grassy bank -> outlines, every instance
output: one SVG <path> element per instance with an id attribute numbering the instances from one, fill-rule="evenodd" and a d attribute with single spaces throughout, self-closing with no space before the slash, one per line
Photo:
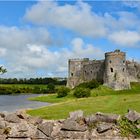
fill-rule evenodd
<path id="1" fill-rule="evenodd" d="M 66 118 L 68 115 L 70 111 L 72 111 L 80 109 L 84 111 L 86 115 L 91 114 L 98 111 L 102 112 L 124 114 L 129 108 L 134 109 L 140 112 L 140 84 L 134 83 L 132 83 L 132 88 L 131 90 L 113 91 L 113 90 L 103 86 L 98 87 L 97 89 L 93 89 L 92 92 L 91 97 L 87 98 L 78 99 L 74 97 L 73 98 L 72 91 L 68 96 L 61 98 L 57 98 L 57 95 L 53 94 L 55 95 L 40 96 L 40 97 L 32 98 L 29 100 L 43 101 L 45 102 L 56 103 L 49 106 L 38 109 L 26 111 L 31 115 L 36 116 L 41 116 L 42 118 L 49 119 L 59 119 Z"/>

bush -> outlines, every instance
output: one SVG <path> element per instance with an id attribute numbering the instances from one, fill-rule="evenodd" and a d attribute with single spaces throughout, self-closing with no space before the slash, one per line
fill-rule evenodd
<path id="1" fill-rule="evenodd" d="M 89 97 L 91 93 L 90 90 L 91 89 L 86 88 L 78 87 L 80 88 L 76 88 L 74 92 L 74 96 L 78 98 Z"/>
<path id="2" fill-rule="evenodd" d="M 95 88 L 99 87 L 100 83 L 96 80 L 92 80 L 92 81 L 82 83 L 77 86 L 77 87 L 86 88 L 92 89 Z"/>
<path id="3" fill-rule="evenodd" d="M 49 83 L 47 87 L 48 91 L 48 92 L 53 93 L 55 92 L 55 85 L 53 83 Z"/>
<path id="4" fill-rule="evenodd" d="M 124 137 L 129 137 L 133 135 L 134 136 L 136 137 L 134 138 L 139 138 L 140 136 L 140 129 L 136 127 L 138 126 L 137 125 L 140 123 L 136 122 L 132 122 L 128 120 L 124 117 L 122 119 L 118 121 L 118 123 L 121 135 Z"/>
<path id="5" fill-rule="evenodd" d="M 57 97 L 59 98 L 67 96 L 70 91 L 70 89 L 64 86 L 63 86 L 57 89 Z"/>

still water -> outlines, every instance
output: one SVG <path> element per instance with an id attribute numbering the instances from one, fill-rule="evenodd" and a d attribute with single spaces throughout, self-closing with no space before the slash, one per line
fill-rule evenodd
<path id="1" fill-rule="evenodd" d="M 13 112 L 20 109 L 35 108 L 41 107 L 42 106 L 46 106 L 50 104 L 48 103 L 46 103 L 34 101 L 29 101 L 28 98 L 38 96 L 38 94 L 32 94 L 30 95 L 0 95 L 0 112 L 6 111 L 11 112 Z"/>

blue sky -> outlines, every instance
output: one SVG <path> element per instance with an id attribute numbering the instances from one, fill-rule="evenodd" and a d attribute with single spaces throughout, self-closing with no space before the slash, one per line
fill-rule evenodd
<path id="1" fill-rule="evenodd" d="M 79 58 L 88 57 L 91 59 L 104 59 L 104 53 L 108 51 L 114 51 L 115 49 L 119 49 L 127 53 L 127 59 L 132 60 L 140 61 L 140 13 L 140 2 L 136 1 L 86 1 L 82 0 L 74 1 L 62 1 L 56 0 L 58 1 L 0 1 L 0 64 L 7 68 L 8 72 L 2 77 L 15 77 L 19 78 L 42 77 L 51 76 L 55 77 L 59 76 L 66 77 L 68 72 L 67 63 L 68 59 L 73 58 Z"/>

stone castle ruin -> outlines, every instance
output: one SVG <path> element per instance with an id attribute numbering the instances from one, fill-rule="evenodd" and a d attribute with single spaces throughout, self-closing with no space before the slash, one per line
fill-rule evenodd
<path id="1" fill-rule="evenodd" d="M 125 52 L 121 52 L 120 50 L 116 50 L 113 52 L 109 52 L 105 53 L 105 60 L 89 60 L 88 58 L 78 59 L 70 59 L 69 62 L 69 72 L 67 84 L 68 87 L 73 88 L 81 83 L 93 80 L 94 79 L 95 79 L 100 82 L 107 86 L 116 90 L 128 89 L 132 88 L 130 86 L 130 82 L 140 82 L 140 64 L 136 62 L 132 61 L 127 61 Z"/>

